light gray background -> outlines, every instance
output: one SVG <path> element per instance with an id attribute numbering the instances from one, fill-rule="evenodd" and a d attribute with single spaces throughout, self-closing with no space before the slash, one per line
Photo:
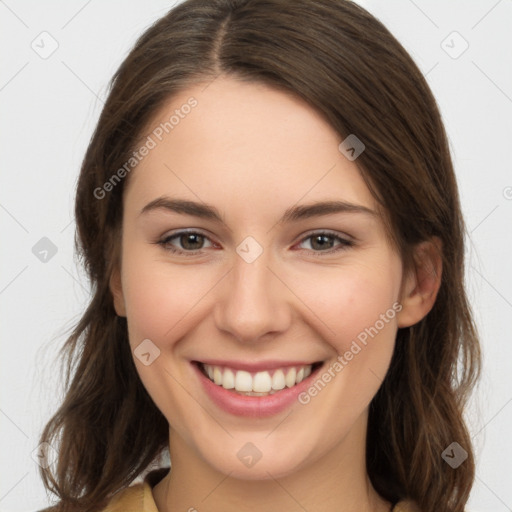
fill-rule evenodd
<path id="1" fill-rule="evenodd" d="M 89 286 L 73 258 L 73 196 L 80 163 L 106 95 L 106 84 L 141 32 L 174 4 L 163 0 L 127 1 L 44 1 L 0 0 L 0 53 L 1 150 L 0 227 L 1 231 L 0 274 L 1 347 L 0 400 L 0 511 L 33 511 L 49 504 L 38 475 L 36 463 L 31 457 L 43 426 L 61 398 L 55 354 L 87 303 Z M 512 440 L 512 346 L 510 333 L 512 310 L 512 163 L 512 0 L 420 0 L 360 1 L 400 39 L 426 76 L 439 103 L 448 133 L 470 237 L 468 248 L 468 287 L 482 337 L 485 373 L 468 415 L 478 456 L 477 477 L 468 511 L 512 511 Z M 58 252 L 44 263 L 31 250 L 42 237 L 48 237 Z M 55 52 L 44 60 L 30 45 L 42 52 L 51 50 L 52 38 L 59 44 Z M 470 47 L 460 56 L 466 40 Z M 39 35 L 45 30 L 52 36 Z"/>

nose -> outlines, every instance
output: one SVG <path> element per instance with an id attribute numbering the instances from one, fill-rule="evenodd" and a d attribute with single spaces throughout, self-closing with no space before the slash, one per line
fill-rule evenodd
<path id="1" fill-rule="evenodd" d="M 230 334 L 242 343 L 252 343 L 285 332 L 290 326 L 292 315 L 292 306 L 291 302 L 293 295 L 276 269 L 271 268 L 272 264 L 265 251 L 254 261 L 249 263 L 237 254 L 233 267 L 223 280 L 218 292 L 214 315 L 216 324 L 219 329 Z"/>

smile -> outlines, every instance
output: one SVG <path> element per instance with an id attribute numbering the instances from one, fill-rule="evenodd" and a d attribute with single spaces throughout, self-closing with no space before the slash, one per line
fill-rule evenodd
<path id="1" fill-rule="evenodd" d="M 199 380 L 202 389 L 213 405 L 232 415 L 259 418 L 267 417 L 283 412 L 297 402 L 299 394 L 309 387 L 312 381 L 327 361 L 321 361 L 313 363 L 297 362 L 286 363 L 280 362 L 254 363 L 230 362 L 230 366 L 222 361 L 201 362 L 197 361 L 191 361 L 194 372 Z"/>
<path id="2" fill-rule="evenodd" d="M 269 370 L 254 372 L 200 363 L 200 366 L 205 376 L 217 385 L 229 390 L 248 396 L 264 396 L 273 394 L 285 388 L 290 388 L 301 382 L 311 374 L 313 364 L 280 368 Z"/>

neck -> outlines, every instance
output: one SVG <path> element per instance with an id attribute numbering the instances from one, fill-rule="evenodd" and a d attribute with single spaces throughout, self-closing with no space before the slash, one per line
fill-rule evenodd
<path id="1" fill-rule="evenodd" d="M 198 510 L 206 512 L 245 512 L 260 510 L 280 512 L 303 509 L 309 512 L 390 512 L 391 505 L 379 496 L 372 486 L 366 473 L 365 454 L 365 441 L 366 429 L 356 424 L 349 435 L 331 450 L 300 469 L 278 478 L 271 476 L 262 480 L 243 480 L 218 472 L 195 452 L 174 431 L 170 430 L 170 456 L 172 468 L 168 475 L 153 488 L 153 494 L 159 512 L 190 511 Z"/>

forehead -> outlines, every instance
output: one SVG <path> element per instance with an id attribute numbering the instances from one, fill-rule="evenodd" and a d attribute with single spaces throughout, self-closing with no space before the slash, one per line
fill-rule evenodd
<path id="1" fill-rule="evenodd" d="M 247 210 L 293 202 L 332 199 L 342 199 L 373 207 L 375 203 L 354 161 L 350 161 L 337 149 L 342 139 L 320 114 L 300 98 L 259 83 L 245 82 L 220 76 L 211 83 L 196 84 L 169 99 L 148 124 L 141 140 L 151 140 L 151 148 L 131 174 L 126 193 L 127 197 L 148 201 L 163 193 L 177 193 L 211 202 L 220 201 L 222 208 L 244 202 Z"/>

